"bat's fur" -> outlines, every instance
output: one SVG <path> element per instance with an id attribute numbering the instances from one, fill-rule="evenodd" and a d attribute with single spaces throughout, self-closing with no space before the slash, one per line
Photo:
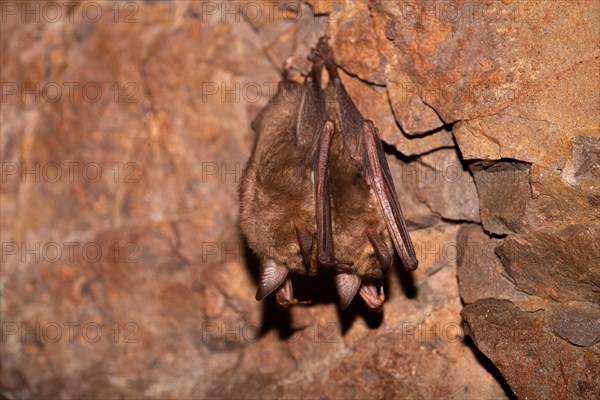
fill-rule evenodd
<path id="1" fill-rule="evenodd" d="M 276 290 L 276 300 L 283 307 L 298 303 L 293 297 L 288 273 L 315 274 L 319 268 L 336 268 L 335 283 L 344 309 L 358 291 L 370 308 L 380 310 L 384 300 L 381 281 L 391 263 L 390 249 L 395 245 L 406 268 L 413 270 L 417 264 L 376 129 L 372 122 L 364 119 L 346 92 L 339 78 L 333 54 L 323 37 L 312 54 L 313 69 L 302 85 L 285 80 L 280 82 L 277 93 L 252 124 L 259 137 L 244 173 L 241 186 L 241 228 L 250 246 L 261 257 L 261 279 L 257 300 Z M 325 90 L 321 90 L 320 77 L 323 66 L 327 68 L 330 82 Z M 349 261 L 340 261 L 337 256 Z"/>
<path id="2" fill-rule="evenodd" d="M 275 96 L 261 112 L 252 125 L 259 134 L 252 155 L 245 169 L 241 185 L 241 206 L 240 225 L 249 245 L 259 256 L 272 258 L 278 265 L 285 265 L 290 271 L 303 272 L 304 268 L 299 245 L 295 229 L 295 225 L 304 227 L 311 232 L 316 232 L 314 187 L 312 165 L 307 158 L 310 148 L 298 146 L 296 138 L 296 126 L 298 110 L 301 98 L 301 87 L 294 82 L 282 81 Z"/>
<path id="3" fill-rule="evenodd" d="M 353 262 L 353 272 L 362 277 L 367 276 L 375 278 L 382 278 L 382 270 L 374 250 L 365 233 L 368 228 L 373 229 L 382 237 L 388 248 L 392 248 L 392 243 L 384 221 L 379 210 L 379 206 L 376 196 L 366 180 L 364 168 L 355 160 L 351 156 L 343 139 L 339 113 L 336 100 L 337 94 L 332 83 L 327 88 L 327 96 L 328 114 L 335 122 L 336 128 L 331 149 L 332 203 L 332 217 L 334 248 L 336 253 Z"/>

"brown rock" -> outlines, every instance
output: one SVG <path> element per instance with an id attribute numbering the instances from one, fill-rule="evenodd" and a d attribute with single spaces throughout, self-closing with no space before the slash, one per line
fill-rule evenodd
<path id="1" fill-rule="evenodd" d="M 548 170 L 539 167 L 513 161 L 499 161 L 497 162 L 478 162 L 470 165 L 474 176 L 481 203 L 481 212 L 484 229 L 495 234 L 504 234 L 529 231 L 545 227 L 556 229 L 574 224 L 591 223 L 599 213 L 595 204 L 595 194 L 568 184 L 557 175 Z"/>
<path id="2" fill-rule="evenodd" d="M 530 175 L 531 194 L 534 199 L 528 206 L 525 222 L 527 227 L 536 228 L 546 226 L 557 229 L 574 224 L 595 224 L 600 212 L 599 206 L 596 202 L 597 194 L 573 186 L 564 181 L 560 176 L 544 168 L 533 166 Z"/>
<path id="3" fill-rule="evenodd" d="M 538 92 L 534 88 L 544 87 L 547 82 L 582 62 L 589 62 L 596 57 L 590 52 L 600 31 L 598 27 L 585 16 L 598 11 L 598 5 L 593 2 L 583 2 L 565 12 L 561 4 L 548 2 L 527 5 L 515 4 L 491 3 L 479 6 L 466 3 L 429 2 L 421 1 L 395 4 L 377 0 L 373 6 L 374 14 L 387 17 L 386 34 L 401 52 L 403 69 L 408 72 L 421 87 L 421 92 L 430 94 L 428 103 L 441 113 L 445 121 L 470 119 L 520 99 L 528 92 Z M 576 28 L 579 35 L 563 32 L 564 27 L 577 20 Z M 429 88 L 437 90 L 427 92 Z M 545 30 L 539 29 L 542 24 Z"/>
<path id="4" fill-rule="evenodd" d="M 545 312 L 541 310 L 532 312 L 523 312 L 508 301 L 492 299 L 485 299 L 466 306 L 461 313 L 467 325 L 467 333 L 473 338 L 479 349 L 491 359 L 506 379 L 511 388 L 519 398 L 593 398 L 600 390 L 600 379 L 594 368 L 600 361 L 600 355 L 597 350 L 573 346 L 565 341 L 545 332 L 542 328 L 545 324 Z"/>
<path id="5" fill-rule="evenodd" d="M 460 294 L 468 305 L 463 313 L 475 342 L 497 366 L 519 397 L 592 398 L 598 391 L 598 275 L 597 271 L 598 213 L 598 28 L 590 16 L 599 13 L 597 1 L 581 1 L 566 8 L 561 2 L 511 3 L 348 1 L 295 0 L 259 3 L 247 0 L 236 2 L 55 3 L 63 15 L 57 22 L 22 14 L 24 2 L 3 2 L 0 47 L 2 68 L 0 226 L 2 245 L 0 308 L 2 319 L 0 398 L 200 398 L 247 397 L 505 398 L 502 387 L 463 340 Z M 386 282 L 386 303 L 383 315 L 369 314 L 357 299 L 346 312 L 340 312 L 330 275 L 295 280 L 296 295 L 314 302 L 285 312 L 255 301 L 257 260 L 245 250 L 237 229 L 239 176 L 255 139 L 249 123 L 274 92 L 284 62 L 291 66 L 290 78 L 301 80 L 310 63 L 306 58 L 318 37 L 328 32 L 347 88 L 366 117 L 373 120 L 387 144 L 391 168 L 421 266 L 411 274 L 392 269 Z M 457 143 L 463 159 L 482 161 L 472 165 L 483 227 L 489 232 L 508 236 L 489 238 L 477 224 L 461 228 L 460 221 L 477 221 L 477 197 L 467 170 L 457 170 L 460 181 L 425 181 L 420 174 L 448 172 L 447 165 L 458 164 Z M 27 2 L 28 10 L 50 11 L 48 2 Z M 91 22 L 96 7 L 101 7 L 102 18 Z"/>
<path id="6" fill-rule="evenodd" d="M 500 260 L 494 251 L 503 241 L 499 239 L 491 238 L 484 233 L 479 225 L 463 225 L 458 232 L 457 239 L 457 272 L 461 297 L 464 302 L 468 304 L 481 299 L 489 298 L 510 300 L 521 304 L 529 300 L 526 295 L 519 291 L 507 275 Z"/>
<path id="7" fill-rule="evenodd" d="M 600 137 L 591 137 L 579 136 L 572 139 L 573 149 L 573 153 L 572 157 L 567 164 L 565 170 L 562 175 L 563 179 L 572 185 L 586 191 L 592 192 L 597 191 L 597 183 L 600 179 Z M 600 201 L 596 201 L 597 205 Z"/>
<path id="8" fill-rule="evenodd" d="M 336 61 L 347 73 L 354 75 L 365 81 L 378 85 L 384 85 L 385 81 L 381 65 L 381 56 L 378 50 L 367 2 L 359 1 L 360 2 L 343 1 L 340 13 L 336 13 L 335 37 Z"/>
<path id="9" fill-rule="evenodd" d="M 435 135 L 444 134 L 443 123 L 433 109 L 422 101 L 416 92 L 415 86 L 406 74 L 391 69 L 395 67 L 388 60 L 385 68 L 386 74 L 386 84 L 388 95 L 395 118 L 405 134 L 412 137 L 421 137 L 427 135 Z"/>
<path id="10" fill-rule="evenodd" d="M 600 301 L 600 271 L 597 267 L 597 262 L 600 258 L 600 250 L 596 244 L 600 241 L 600 225 L 572 225 L 559 230 L 545 230 L 524 234 L 512 235 L 506 239 L 502 245 L 497 248 L 497 252 L 509 276 L 514 280 L 517 287 L 527 293 L 557 301 L 569 301 L 574 300 L 596 302 Z"/>
<path id="11" fill-rule="evenodd" d="M 600 306 L 596 303 L 567 303 L 553 308 L 550 318 L 550 325 L 556 335 L 568 341 L 577 346 L 592 347 L 600 341 Z"/>
<path id="12" fill-rule="evenodd" d="M 402 133 L 397 124 L 391 111 L 387 95 L 385 89 L 377 86 L 369 85 L 357 79 L 353 79 L 346 74 L 341 73 L 342 81 L 348 92 L 354 100 L 357 106 L 365 118 L 373 120 L 380 133 L 381 138 L 387 143 L 392 144 L 400 152 L 406 156 L 413 156 L 427 153 L 437 149 L 453 147 L 454 145 L 451 132 L 447 131 L 443 131 L 437 134 L 414 138 L 409 137 Z"/>
<path id="13" fill-rule="evenodd" d="M 384 70 L 386 86 L 391 106 L 397 121 L 404 133 L 410 136 L 418 136 L 426 134 L 438 134 L 444 131 L 438 131 L 444 124 L 433 109 L 422 101 L 418 87 L 411 78 L 403 69 L 401 59 L 403 55 L 397 51 L 393 43 L 386 35 L 385 28 L 391 18 L 388 14 L 373 14 L 372 17 L 379 50 L 384 58 Z"/>
<path id="14" fill-rule="evenodd" d="M 555 76 L 548 82 L 535 89 L 536 96 L 522 102 L 516 101 L 499 111 L 487 116 L 479 117 L 454 125 L 454 133 L 458 144 L 465 159 L 490 159 L 511 158 L 534 163 L 557 173 L 565 167 L 565 160 L 570 157 L 572 152 L 569 138 L 574 136 L 598 138 L 599 117 L 597 112 L 600 102 L 596 96 L 600 89 L 600 84 L 596 78 L 600 60 L 596 57 L 574 64 L 567 72 L 557 71 Z M 540 134 L 531 135 L 532 131 Z"/>
<path id="15" fill-rule="evenodd" d="M 480 222 L 479 202 L 475 185 L 472 176 L 462 163 L 455 149 L 443 149 L 421 156 L 417 165 L 419 178 L 417 184 L 419 198 L 427 204 L 433 212 L 446 219 L 463 221 Z"/>
<path id="16" fill-rule="evenodd" d="M 388 155 L 388 164 L 393 178 L 404 217 L 409 228 L 424 228 L 429 227 L 439 222 L 439 218 L 431 212 L 431 209 L 418 198 L 417 194 L 420 177 L 421 168 L 419 163 L 415 161 L 409 163 L 403 162 L 392 155 Z"/>
<path id="17" fill-rule="evenodd" d="M 527 207 L 532 198 L 529 181 L 530 165 L 525 163 L 506 161 L 475 163 L 470 165 L 477 187 L 481 208 L 481 218 L 484 229 L 495 234 L 504 234 L 516 232 L 521 230 Z"/>
<path id="18" fill-rule="evenodd" d="M 600 12 L 600 4 L 592 1 L 582 2 L 566 11 L 561 3 L 545 2 L 524 5 L 520 3 L 496 3 L 476 4 L 461 2 L 433 2 L 421 1 L 395 4 L 385 1 L 375 1 L 372 7 L 374 19 L 380 21 L 386 36 L 392 40 L 400 55 L 400 69 L 409 76 L 424 103 L 430 105 L 445 122 L 464 121 L 454 126 L 455 137 L 465 159 L 490 159 L 511 158 L 539 164 L 548 168 L 560 168 L 570 150 L 568 145 L 569 137 L 578 136 L 597 137 L 599 118 L 598 114 L 600 82 L 596 79 L 599 61 L 596 45 L 600 30 L 587 16 Z M 575 27 L 567 32 L 564 26 Z"/>

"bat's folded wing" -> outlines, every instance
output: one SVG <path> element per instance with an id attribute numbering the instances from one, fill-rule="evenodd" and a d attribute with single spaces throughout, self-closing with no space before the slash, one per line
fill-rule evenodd
<path id="1" fill-rule="evenodd" d="M 389 232 L 395 247 L 401 259 L 403 266 L 408 270 L 415 270 L 418 265 L 413 246 L 405 224 L 404 219 L 389 169 L 377 130 L 371 120 L 365 120 L 362 125 L 363 153 L 363 162 L 366 170 L 369 183 L 375 191 L 377 198 Z"/>

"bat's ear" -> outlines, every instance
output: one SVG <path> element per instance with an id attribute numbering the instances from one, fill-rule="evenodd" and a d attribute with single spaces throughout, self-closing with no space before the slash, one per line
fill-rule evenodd
<path id="1" fill-rule="evenodd" d="M 340 299 L 340 305 L 342 310 L 345 310 L 353 299 L 358 291 L 361 285 L 361 281 L 360 277 L 354 274 L 342 273 L 338 273 L 334 279 L 335 283 Z"/>
<path id="2" fill-rule="evenodd" d="M 362 285 L 360 289 L 360 295 L 363 299 L 369 308 L 374 311 L 381 311 L 382 309 L 385 298 L 383 288 L 380 284 L 379 291 L 375 283 L 371 279 L 367 279 Z"/>
<path id="3" fill-rule="evenodd" d="M 263 259 L 261 262 L 259 277 L 259 286 L 255 297 L 258 301 L 269 295 L 283 284 L 288 274 L 288 270 L 283 266 L 276 264 L 274 260 L 270 259 Z"/>

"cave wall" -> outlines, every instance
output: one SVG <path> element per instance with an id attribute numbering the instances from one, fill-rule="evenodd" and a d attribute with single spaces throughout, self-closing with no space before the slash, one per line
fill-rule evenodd
<path id="1" fill-rule="evenodd" d="M 600 388 L 600 283 L 600 164 L 599 1 L 469 2 L 311 1 L 176 2 L 2 2 L 1 52 L 2 102 L 0 136 L 2 171 L 1 208 L 2 262 L 0 279 L 2 331 L 0 395 L 6 398 L 136 397 L 163 398 L 303 397 L 350 398 L 597 398 Z M 237 186 L 255 137 L 249 124 L 273 93 L 286 61 L 295 80 L 307 71 L 309 50 L 321 35 L 329 34 L 346 88 L 362 111 L 380 130 L 420 265 L 415 273 L 390 272 L 384 313 L 372 315 L 357 301 L 341 314 L 331 281 L 305 278 L 297 286 L 298 294 L 315 302 L 284 312 L 254 300 L 258 263 L 239 236 Z"/>

